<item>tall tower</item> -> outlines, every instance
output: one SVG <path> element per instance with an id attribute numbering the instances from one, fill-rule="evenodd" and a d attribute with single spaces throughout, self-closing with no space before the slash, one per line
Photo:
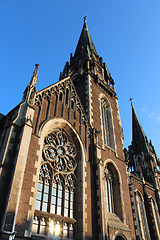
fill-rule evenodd
<path id="1" fill-rule="evenodd" d="M 94 148 L 94 154 L 91 167 L 92 171 L 91 173 L 92 177 L 91 185 L 92 199 L 92 226 L 93 224 L 92 233 L 95 239 L 103 239 L 107 236 L 111 240 L 116 234 L 118 228 L 120 232 L 116 235 L 129 238 L 134 238 L 134 229 L 132 217 L 126 167 L 123 151 L 123 135 L 120 117 L 117 97 L 114 85 L 114 81 L 110 74 L 106 64 L 98 54 L 94 45 L 85 20 L 82 30 L 74 55 L 71 54 L 70 63 L 68 61 L 66 64 L 63 72 L 60 76 L 60 80 L 65 78 L 66 76 L 70 76 L 75 87 L 78 95 L 85 110 L 88 119 L 93 130 Z M 89 228 L 86 216 L 86 229 Z M 88 188 L 88 182 L 86 182 L 87 190 Z M 89 204 L 85 210 L 89 209 Z M 98 226 L 98 232 L 95 227 Z M 87 176 L 90 173 L 86 172 Z M 86 196 L 86 203 L 87 201 L 87 194 Z M 87 168 L 86 171 L 90 171 Z"/>
<path id="2" fill-rule="evenodd" d="M 134 219 L 134 223 L 136 231 L 136 239 L 160 239 L 160 219 L 159 215 L 160 209 L 160 186 L 159 181 L 160 177 L 160 173 L 159 169 L 160 163 L 155 151 L 154 147 L 145 134 L 132 104 L 131 103 L 132 113 L 132 141 L 131 146 L 129 146 L 128 164 L 128 168 L 130 171 L 129 181 L 132 206 L 132 208 Z"/>
<path id="3" fill-rule="evenodd" d="M 106 65 L 98 54 L 91 38 L 85 19 L 84 24 L 74 55 L 71 54 L 70 61 L 66 63 L 58 82 L 37 92 L 36 87 L 38 72 L 37 64 L 29 85 L 26 89 L 21 103 L 0 121 L 1 131 L 1 142 L 0 149 L 3 160 L 1 167 L 0 184 L 1 190 L 9 189 L 3 192 L 0 199 L 5 206 L 1 223 L 1 239 L 11 239 L 15 233 L 15 239 L 48 239 L 59 238 L 80 240 L 85 239 L 103 239 L 128 240 L 135 239 L 135 232 L 128 183 L 128 174 L 123 151 L 123 135 L 116 93 L 113 80 Z M 13 176 L 8 178 L 8 171 Z M 10 167 L 14 161 L 14 168 Z"/>

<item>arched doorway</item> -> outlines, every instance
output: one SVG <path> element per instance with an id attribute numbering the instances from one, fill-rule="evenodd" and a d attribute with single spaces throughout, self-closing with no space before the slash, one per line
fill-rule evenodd
<path id="1" fill-rule="evenodd" d="M 121 236 L 118 236 L 114 239 L 117 240 L 125 240 L 125 238 Z"/>

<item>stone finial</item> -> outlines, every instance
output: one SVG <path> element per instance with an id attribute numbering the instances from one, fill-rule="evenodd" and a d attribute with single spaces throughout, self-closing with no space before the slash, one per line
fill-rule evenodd
<path id="1" fill-rule="evenodd" d="M 30 85 L 30 87 L 35 87 L 37 83 L 38 75 L 38 69 L 40 65 L 41 64 L 35 64 L 35 69 L 31 78 Z"/>
<path id="2" fill-rule="evenodd" d="M 85 15 L 83 19 L 84 19 L 84 23 L 86 23 L 86 21 L 87 15 Z"/>
<path id="3" fill-rule="evenodd" d="M 33 104 L 35 99 L 36 91 L 36 87 L 38 76 L 38 69 L 40 65 L 39 64 L 35 64 L 35 69 L 32 75 L 30 83 L 28 84 L 23 94 L 23 97 L 22 102 L 27 102 L 31 104 Z"/>

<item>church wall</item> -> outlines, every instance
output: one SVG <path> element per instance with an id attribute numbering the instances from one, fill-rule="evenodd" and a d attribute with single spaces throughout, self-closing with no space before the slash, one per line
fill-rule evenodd
<path id="1" fill-rule="evenodd" d="M 98 220 L 100 232 L 108 232 L 106 222 L 104 221 L 105 215 L 103 212 L 105 208 L 105 200 L 103 196 L 104 190 L 103 186 L 100 186 L 103 184 L 104 172 L 104 164 L 107 159 L 111 159 L 115 163 L 120 174 L 121 182 L 121 190 L 122 206 L 118 206 L 122 208 L 123 216 L 123 220 L 128 226 L 132 231 L 132 238 L 135 238 L 134 231 L 134 227 L 132 214 L 130 197 L 129 192 L 128 184 L 127 180 L 126 165 L 124 161 L 123 146 L 123 141 L 122 136 L 123 136 L 120 118 L 119 113 L 117 98 L 108 94 L 103 90 L 95 83 L 92 77 L 91 85 L 92 93 L 90 97 L 91 101 L 91 110 L 90 115 L 94 116 L 93 121 L 93 127 L 95 127 L 97 131 L 101 131 L 97 135 L 97 147 L 102 150 L 98 150 L 99 154 L 97 155 L 98 159 L 97 164 L 99 165 L 97 169 L 97 188 L 98 208 L 98 212 L 99 220 Z M 112 119 L 114 136 L 115 146 L 115 150 L 109 147 L 104 145 L 103 135 L 102 128 L 102 121 L 101 102 L 101 98 L 106 97 L 110 103 L 111 107 Z M 101 240 L 102 235 L 98 236 Z"/>
<path id="2" fill-rule="evenodd" d="M 56 96 L 52 94 L 51 96 L 50 107 L 49 117 L 53 118 L 54 117 L 55 107 L 56 100 Z"/>
<path id="3" fill-rule="evenodd" d="M 35 202 L 31 203 L 30 200 L 33 197 L 35 197 L 35 192 L 33 191 L 35 187 L 35 183 L 37 185 L 35 181 L 35 177 L 36 177 L 41 166 L 37 166 L 38 159 L 37 152 L 38 150 L 39 152 L 40 147 L 38 143 L 38 137 L 37 137 L 32 134 L 30 145 L 25 172 L 24 178 L 23 180 L 23 184 L 21 196 L 18 211 L 16 225 L 16 232 L 17 230 L 19 236 L 27 235 L 29 236 L 30 234 L 32 222 L 33 214 L 33 204 L 35 204 Z M 31 217 L 29 213 L 30 213 L 31 209 L 32 211 Z M 25 231 L 28 230 L 28 232 Z"/>
<path id="4" fill-rule="evenodd" d="M 86 77 L 81 78 L 78 82 L 77 80 L 76 83 L 74 80 L 74 84 L 78 95 L 81 101 L 84 108 L 85 110 L 86 106 L 86 96 L 87 98 L 86 93 Z"/>
<path id="5" fill-rule="evenodd" d="M 134 190 L 139 190 L 144 197 L 144 195 L 146 191 L 147 195 L 149 196 L 152 196 L 155 200 L 155 191 L 153 187 L 151 185 L 147 184 L 145 186 L 145 191 L 144 193 L 144 187 L 142 181 L 141 183 L 141 179 L 137 178 L 133 175 L 131 175 L 132 182 Z"/>
<path id="6" fill-rule="evenodd" d="M 2 170 L 0 182 L 3 183 L 6 190 L 5 191 L 1 189 L 1 193 L 3 192 L 9 191 L 10 196 L 8 196 L 9 198 L 7 213 L 6 218 L 5 225 L 4 229 L 8 231 L 14 231 L 15 222 L 18 208 L 22 185 L 24 174 L 25 167 L 28 151 L 29 145 L 32 129 L 31 123 L 33 118 L 34 110 L 33 108 L 29 107 L 27 103 L 23 102 L 11 112 L 8 114 L 12 116 L 11 121 L 10 135 L 8 138 L 8 145 L 6 149 L 7 156 L 5 156 L 4 163 L 6 167 L 3 172 Z M 8 199 L 6 199 L 7 195 L 1 194 L 1 196 L 6 203 Z M 6 176 L 2 173 L 6 171 Z M 1 205 L 2 209 L 5 209 L 2 204 Z M 6 178 L 3 180 L 3 176 Z M 7 185 L 6 183 L 7 180 Z"/>
<path id="7" fill-rule="evenodd" d="M 92 101 L 93 112 L 92 115 L 94 116 L 93 120 L 93 124 L 96 129 L 101 132 L 98 136 L 98 143 L 100 147 L 103 147 L 103 142 L 102 129 L 102 125 L 101 114 L 102 116 L 101 109 L 101 105 L 100 99 L 106 96 L 106 97 L 110 103 L 111 107 L 112 117 L 113 125 L 114 137 L 115 141 L 116 149 L 115 149 L 117 153 L 119 158 L 124 159 L 123 150 L 123 145 L 122 136 L 123 136 L 121 124 L 120 119 L 118 106 L 116 97 L 112 96 L 109 95 L 96 84 L 92 78 L 92 97 L 91 95 Z"/>
<path id="8" fill-rule="evenodd" d="M 134 192 L 139 191 L 143 198 L 145 206 L 145 209 L 147 217 L 148 223 L 151 239 L 157 239 L 157 232 L 155 231 L 154 222 L 153 218 L 154 219 L 151 208 L 150 203 L 150 198 L 153 198 L 155 201 L 156 203 L 155 190 L 149 183 L 145 183 L 145 186 L 142 182 L 141 179 L 139 179 L 133 175 L 131 175 L 131 179 L 133 186 Z M 136 210 L 137 212 L 137 209 Z"/>
<path id="9" fill-rule="evenodd" d="M 135 134 L 137 142 L 132 141 L 131 156 L 136 149 L 133 143 L 141 142 L 142 149 L 145 143 L 146 150 L 151 151 L 153 159 L 150 159 L 150 155 L 147 151 L 148 159 L 155 161 L 146 161 L 149 171 L 143 175 L 143 168 L 139 171 L 134 164 L 136 153 L 131 157 L 123 145 L 123 135 L 117 97 L 114 86 L 114 82 L 105 63 L 103 63 L 102 58 L 98 56 L 90 35 L 84 17 L 84 26 L 74 56 L 71 55 L 70 63 L 67 62 L 58 82 L 36 93 L 36 87 L 39 65 L 37 64 L 29 85 L 24 92 L 22 103 L 10 112 L 0 123 L 1 142 L 0 147 L 2 160 L 2 165 L 0 169 L 0 189 L 5 199 L 0 194 L 0 206 L 9 204 L 4 231 L 16 231 L 16 239 L 35 239 L 40 240 L 53 239 L 57 225 L 61 231 L 57 234 L 61 237 L 67 232 L 68 236 L 74 232 L 74 240 L 96 240 L 107 239 L 111 240 L 120 239 L 132 240 L 141 238 L 150 240 L 149 235 L 150 230 L 151 239 L 159 239 L 160 235 L 158 218 L 159 214 L 155 202 L 160 207 L 158 191 L 160 172 L 156 172 L 159 161 L 152 145 L 145 136 L 132 106 L 132 111 L 135 115 L 135 122 L 142 138 L 140 142 L 136 129 Z M 6 215 L 1 206 L 0 213 Z M 71 207 L 73 202 L 74 198 L 74 212 Z M 4 239 L 10 239 L 8 233 L 3 233 L 8 236 Z M 135 170 L 135 175 L 128 169 Z M 145 207 L 147 218 L 143 212 Z M 9 203 L 7 201 L 10 194 Z M 0 217 L 0 227 L 2 221 Z M 34 227 L 32 232 L 32 222 Z M 2 234 L 0 230 L 0 239 Z M 11 193 L 10 188 L 12 184 Z"/>
<path id="10" fill-rule="evenodd" d="M 46 99 L 43 99 L 43 102 L 41 112 L 40 121 L 40 125 L 46 120 L 47 108 L 47 104 L 48 106 Z"/>
<path id="11" fill-rule="evenodd" d="M 40 162 L 39 155 L 41 155 L 41 151 L 40 142 L 40 133 L 38 129 L 42 127 L 46 119 L 47 109 L 47 101 L 43 98 L 41 108 L 37 130 L 37 135 L 34 134 L 37 122 L 38 114 L 38 106 L 35 106 L 35 113 L 33 121 L 33 130 L 29 150 L 25 172 L 23 180 L 22 192 L 20 197 L 20 201 L 18 211 L 16 224 L 16 228 L 17 236 L 31 236 L 32 224 L 34 213 L 36 194 L 38 184 L 38 180 L 40 167 Z M 82 183 L 84 190 L 83 202 L 78 202 L 77 209 L 79 208 L 79 214 L 83 213 L 82 212 L 81 208 L 83 208 L 84 215 L 82 218 L 82 223 L 84 227 L 83 231 L 78 229 L 80 235 L 84 231 L 84 235 L 87 239 L 92 237 L 92 222 L 91 199 L 91 178 L 90 161 L 91 161 L 89 153 L 90 142 L 89 135 L 87 137 L 87 126 L 84 120 L 85 119 L 81 119 L 80 111 L 76 110 L 76 115 L 74 110 L 70 108 L 70 122 L 76 130 L 82 140 L 83 145 L 87 147 L 86 151 L 86 155 L 83 159 L 84 163 L 84 167 L 81 162 L 79 166 L 80 169 L 84 168 L 83 175 L 84 181 L 79 181 Z M 57 113 L 55 118 L 60 117 L 61 119 L 62 111 L 62 103 L 63 102 L 59 101 L 57 107 Z M 50 106 L 49 116 L 53 116 L 53 110 L 55 106 L 55 96 L 53 95 Z M 68 106 L 64 105 L 64 118 L 68 119 Z M 84 161 L 86 157 L 86 162 Z M 78 175 L 83 173 L 79 173 Z"/>

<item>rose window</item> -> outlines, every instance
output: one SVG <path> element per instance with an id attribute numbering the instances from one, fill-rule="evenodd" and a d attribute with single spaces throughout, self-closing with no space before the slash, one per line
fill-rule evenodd
<path id="1" fill-rule="evenodd" d="M 45 138 L 44 142 L 43 153 L 44 160 L 48 162 L 54 170 L 65 173 L 73 172 L 75 169 L 77 164 L 76 163 L 75 158 L 77 154 L 76 148 L 72 141 L 69 137 L 63 130 L 59 129 L 53 132 L 49 133 Z"/>

